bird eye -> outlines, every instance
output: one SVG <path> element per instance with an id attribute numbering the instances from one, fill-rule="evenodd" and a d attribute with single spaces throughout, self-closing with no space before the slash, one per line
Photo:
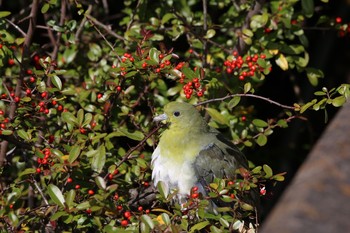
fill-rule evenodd
<path id="1" fill-rule="evenodd" d="M 172 114 L 176 117 L 180 116 L 180 112 L 178 111 L 176 111 Z"/>

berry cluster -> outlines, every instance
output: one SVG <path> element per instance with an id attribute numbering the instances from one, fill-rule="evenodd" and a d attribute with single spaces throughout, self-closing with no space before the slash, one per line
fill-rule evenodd
<path id="1" fill-rule="evenodd" d="M 346 24 L 346 22 L 344 25 L 343 20 L 341 17 L 336 17 L 334 20 L 335 24 L 334 26 L 338 31 L 338 36 L 341 37 L 345 37 L 346 35 L 350 35 L 350 23 Z"/>
<path id="2" fill-rule="evenodd" d="M 247 55 L 243 58 L 241 55 L 240 57 L 236 51 L 234 52 L 233 53 L 233 57 L 232 57 L 228 59 L 223 63 L 226 68 L 226 72 L 229 74 L 233 74 L 236 76 L 238 76 L 239 80 L 243 81 L 247 77 L 252 77 L 258 73 L 256 72 L 263 72 L 265 68 L 260 66 L 259 63 L 259 59 L 263 60 L 267 59 L 265 54 L 261 54 Z"/>
<path id="3" fill-rule="evenodd" d="M 186 64 L 185 62 L 179 62 L 178 64 L 174 64 L 171 62 L 171 58 L 176 55 L 171 54 L 171 50 L 167 53 L 160 53 L 159 51 L 155 52 L 155 51 L 147 53 L 142 49 L 138 49 L 134 56 L 130 53 L 124 53 L 121 58 L 121 62 L 119 66 L 115 65 L 112 65 L 112 68 L 117 70 L 121 76 L 126 77 L 128 73 L 134 72 L 142 74 L 146 72 L 151 72 L 156 74 L 167 73 L 172 73 L 171 70 L 175 71 L 176 75 L 178 75 L 180 84 L 184 84 L 183 89 L 185 95 L 187 99 L 191 98 L 194 93 L 197 97 L 201 97 L 204 95 L 205 89 L 201 84 L 199 78 L 191 77 L 186 77 L 182 70 Z M 97 97 L 102 98 L 102 93 Z M 185 79 L 190 79 L 186 83 Z M 119 91 L 121 91 L 121 87 L 119 86 Z M 155 58 L 155 54 L 157 54 Z"/>
<path id="4" fill-rule="evenodd" d="M 45 156 L 42 158 L 38 157 L 37 160 L 38 166 L 36 170 L 36 171 L 39 175 L 42 171 L 42 168 L 45 166 L 53 166 L 54 164 L 53 160 L 51 156 L 51 152 L 50 148 L 46 148 L 41 151 L 41 153 Z"/>
<path id="5" fill-rule="evenodd" d="M 187 82 L 183 87 L 184 92 L 187 99 L 190 99 L 192 95 L 194 92 L 196 93 L 198 97 L 202 97 L 204 93 L 205 89 L 201 85 L 198 78 L 193 78 L 192 81 Z M 181 83 L 181 80 L 180 81 Z"/>

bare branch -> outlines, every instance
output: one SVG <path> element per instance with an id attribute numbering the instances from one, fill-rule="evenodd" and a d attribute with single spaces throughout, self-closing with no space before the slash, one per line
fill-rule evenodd
<path id="1" fill-rule="evenodd" d="M 26 37 L 26 33 L 19 27 L 11 21 L 5 18 L 6 21 L 10 24 L 17 30 L 20 32 L 23 37 Z"/>
<path id="2" fill-rule="evenodd" d="M 293 106 L 285 105 L 277 102 L 265 97 L 252 94 L 231 94 L 233 95 L 228 95 L 224 97 L 212 99 L 205 101 L 199 103 L 194 106 L 197 106 L 202 105 L 213 102 L 224 101 L 224 100 L 236 97 L 249 97 L 263 100 L 270 103 L 275 105 L 286 109 L 295 110 L 295 107 Z"/>
<path id="3" fill-rule="evenodd" d="M 125 40 L 125 38 L 117 34 L 113 31 L 107 26 L 102 23 L 95 18 L 93 17 L 89 14 L 85 14 L 85 16 L 91 23 L 100 27 L 104 29 L 107 33 L 120 40 Z"/>
<path id="4" fill-rule="evenodd" d="M 136 146 L 132 148 L 126 153 L 122 159 L 116 166 L 117 168 L 126 161 L 130 159 L 132 157 L 132 153 L 142 146 L 149 138 L 159 130 L 162 126 L 160 123 L 157 127 L 152 130 L 149 134 L 145 136 L 143 140 L 139 142 Z"/>

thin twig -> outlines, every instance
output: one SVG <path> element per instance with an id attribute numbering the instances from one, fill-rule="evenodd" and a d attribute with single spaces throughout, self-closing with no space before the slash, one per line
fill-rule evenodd
<path id="1" fill-rule="evenodd" d="M 207 33 L 208 28 L 207 15 L 207 2 L 206 0 L 202 0 L 203 4 L 203 27 L 204 33 Z M 202 64 L 202 65 L 204 69 L 207 65 L 207 55 L 208 51 L 207 44 L 207 40 L 203 40 L 202 43 L 203 43 L 203 47 Z"/>
<path id="2" fill-rule="evenodd" d="M 126 161 L 130 159 L 131 158 L 131 154 L 143 145 L 147 140 L 148 139 L 159 130 L 162 126 L 160 123 L 157 127 L 152 130 L 149 134 L 145 136 L 143 140 L 139 142 L 136 146 L 130 149 L 129 150 L 124 156 L 120 162 L 116 165 L 117 168 Z"/>
<path id="3" fill-rule="evenodd" d="M 88 14 L 85 14 L 85 16 L 91 23 L 96 25 L 102 28 L 109 34 L 116 38 L 124 41 L 125 39 L 125 38 L 117 34 L 113 31 L 107 26 L 100 22 L 95 18 Z"/>
<path id="4" fill-rule="evenodd" d="M 265 97 L 252 94 L 231 94 L 233 95 L 228 95 L 224 97 L 212 99 L 207 100 L 199 103 L 194 106 L 197 106 L 202 105 L 213 102 L 224 101 L 224 100 L 236 97 L 248 97 L 260 99 L 275 105 L 283 108 L 288 109 L 294 110 L 295 108 L 295 107 L 287 105 L 282 104 Z"/>
<path id="5" fill-rule="evenodd" d="M 79 40 L 80 35 L 82 32 L 85 24 L 87 20 L 86 15 L 89 15 L 90 14 L 92 9 L 92 5 L 89 5 L 87 11 L 86 9 L 85 15 L 79 26 L 77 31 L 76 32 L 75 37 L 75 41 L 78 42 Z"/>
<path id="6" fill-rule="evenodd" d="M 44 194 L 42 191 L 42 190 L 39 186 L 37 182 L 33 177 L 31 180 L 31 181 L 34 185 L 37 190 L 42 197 L 45 204 L 46 205 L 47 205 L 48 207 L 49 203 Z"/>
<path id="7" fill-rule="evenodd" d="M 17 30 L 20 32 L 23 37 L 26 37 L 26 33 L 19 27 L 15 24 L 9 20 L 5 18 L 6 21 L 10 24 Z"/>
<path id="8" fill-rule="evenodd" d="M 249 28 L 250 22 L 251 17 L 257 14 L 262 8 L 262 6 L 264 2 L 264 0 L 256 0 L 255 3 L 254 7 L 248 13 L 245 19 L 245 21 L 241 29 L 242 32 L 245 29 Z M 240 35 L 238 38 L 238 41 L 235 47 L 235 50 L 240 54 L 244 54 L 247 48 L 247 46 L 243 39 L 244 38 Z"/>

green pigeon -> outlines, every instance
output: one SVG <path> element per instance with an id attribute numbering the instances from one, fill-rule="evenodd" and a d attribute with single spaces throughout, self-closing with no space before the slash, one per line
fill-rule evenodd
<path id="1" fill-rule="evenodd" d="M 159 181 L 164 183 L 165 189 L 165 193 L 168 194 L 173 190 L 177 190 L 177 199 L 181 202 L 185 201 L 190 194 L 192 187 L 197 186 L 199 191 L 204 195 L 206 195 L 208 185 L 214 181 L 214 178 L 226 178 L 234 180 L 236 176 L 236 169 L 243 167 L 248 169 L 248 162 L 244 155 L 232 142 L 227 139 L 218 131 L 210 127 L 194 106 L 188 103 L 171 102 L 164 106 L 164 113 L 154 118 L 154 121 L 167 121 L 167 127 L 161 135 L 159 142 L 152 155 L 152 178 L 156 187 Z"/>

